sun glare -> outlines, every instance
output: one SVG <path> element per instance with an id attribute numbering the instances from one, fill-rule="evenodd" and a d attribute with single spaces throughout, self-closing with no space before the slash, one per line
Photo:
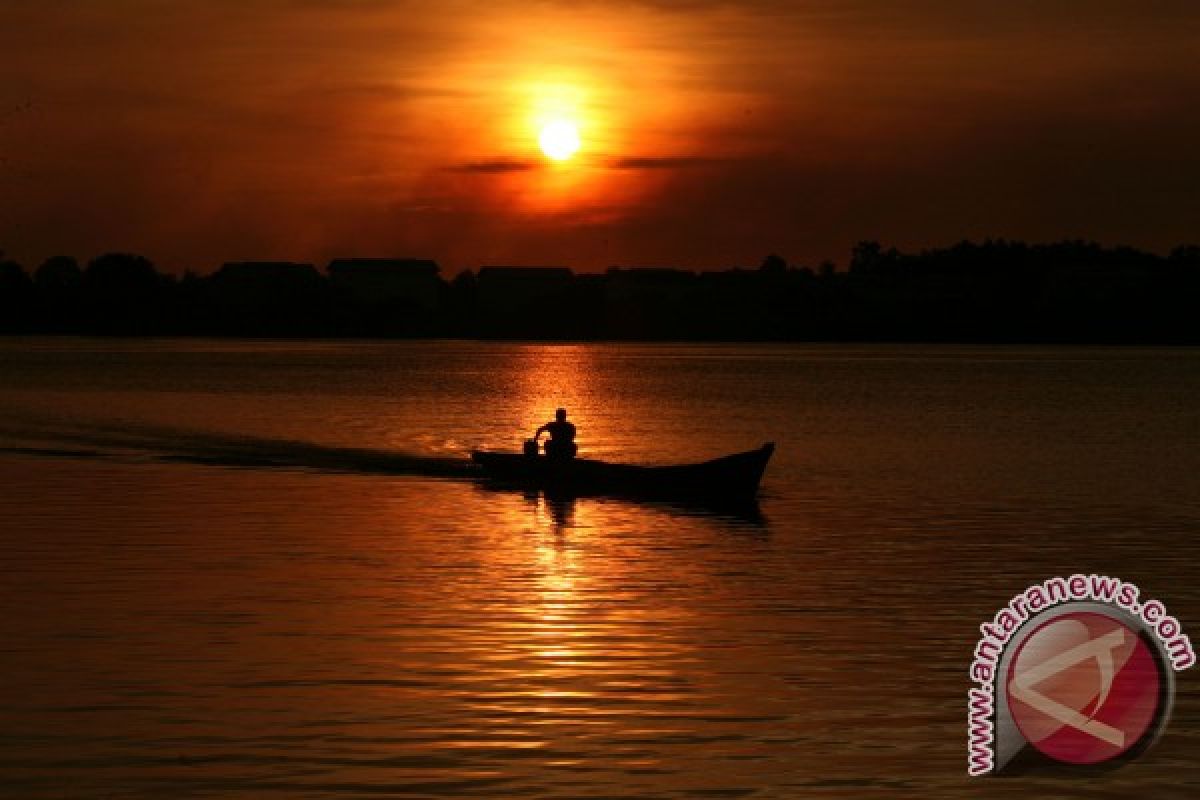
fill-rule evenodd
<path id="1" fill-rule="evenodd" d="M 581 143 L 578 128 L 574 123 L 566 120 L 554 120 L 544 125 L 540 132 L 538 141 L 542 150 L 548 158 L 558 161 L 562 161 L 570 158 L 579 148 Z"/>

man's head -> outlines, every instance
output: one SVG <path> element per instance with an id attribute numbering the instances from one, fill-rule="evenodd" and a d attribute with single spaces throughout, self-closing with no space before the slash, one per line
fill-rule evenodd
<path id="1" fill-rule="evenodd" d="M 558 408 L 555 413 L 555 417 L 557 421 L 561 422 L 565 421 L 567 417 L 567 413 L 566 409 L 562 408 Z"/>

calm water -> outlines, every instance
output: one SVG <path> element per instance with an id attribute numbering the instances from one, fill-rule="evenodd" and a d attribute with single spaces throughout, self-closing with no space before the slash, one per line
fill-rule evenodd
<path id="1" fill-rule="evenodd" d="M 1149 755 L 1092 783 L 1050 775 L 970 781 L 965 777 L 965 674 L 979 624 L 1024 586 L 1052 575 L 1096 571 L 1136 581 L 1200 636 L 1200 352 L 1114 349 L 188 342 L 0 341 L 0 794 L 17 797 L 863 797 L 1193 797 L 1200 793 L 1200 669 L 1181 674 L 1174 720 Z M 487 490 L 461 477 L 461 459 L 474 446 L 513 448 L 560 404 L 572 410 L 584 454 L 656 463 L 705 457 L 776 441 L 779 449 L 765 479 L 760 517 L 715 517 L 684 508 L 595 500 L 552 505 L 539 498 Z M 379 470 L 379 451 L 394 456 L 404 475 Z"/>

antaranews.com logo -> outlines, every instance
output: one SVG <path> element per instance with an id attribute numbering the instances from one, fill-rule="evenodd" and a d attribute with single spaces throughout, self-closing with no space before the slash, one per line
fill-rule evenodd
<path id="1" fill-rule="evenodd" d="M 1166 727 L 1174 697 L 1174 673 L 1192 667 L 1197 657 L 1178 620 L 1157 600 L 1141 601 L 1138 586 L 1114 577 L 1076 574 L 1068 578 L 1055 577 L 1034 585 L 1013 597 L 981 630 L 969 675 L 977 685 L 968 692 L 968 773 L 973 776 L 999 772 L 1029 747 L 1052 761 L 1085 766 L 1141 754 Z"/>

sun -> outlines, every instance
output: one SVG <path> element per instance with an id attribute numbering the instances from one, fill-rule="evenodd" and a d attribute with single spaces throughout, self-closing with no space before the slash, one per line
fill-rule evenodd
<path id="1" fill-rule="evenodd" d="M 538 140 L 542 150 L 547 157 L 556 161 L 563 161 L 569 159 L 580 147 L 580 138 L 578 128 L 574 123 L 567 120 L 554 120 L 544 125 L 541 129 Z"/>

